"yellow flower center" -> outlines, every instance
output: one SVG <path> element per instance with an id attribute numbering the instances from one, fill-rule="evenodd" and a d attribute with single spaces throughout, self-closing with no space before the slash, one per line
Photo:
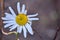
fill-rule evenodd
<path id="1" fill-rule="evenodd" d="M 21 13 L 17 15 L 16 18 L 16 23 L 23 26 L 24 25 L 27 23 L 28 19 L 26 15 L 25 14 L 21 14 Z"/>

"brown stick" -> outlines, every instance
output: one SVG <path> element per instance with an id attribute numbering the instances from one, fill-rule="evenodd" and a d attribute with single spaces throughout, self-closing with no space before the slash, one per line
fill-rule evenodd
<path id="1" fill-rule="evenodd" d="M 4 0 L 0 0 L 1 10 L 1 16 L 3 16 L 4 10 Z M 1 30 L 3 23 L 2 25 L 2 20 L 0 18 L 1 22 L 0 20 L 1 24 L 0 29 Z M 0 40 L 2 40 L 3 34 L 1 32 L 1 36 Z"/>
<path id="2" fill-rule="evenodd" d="M 4 11 L 4 0 L 1 0 L 1 10 L 3 14 Z"/>

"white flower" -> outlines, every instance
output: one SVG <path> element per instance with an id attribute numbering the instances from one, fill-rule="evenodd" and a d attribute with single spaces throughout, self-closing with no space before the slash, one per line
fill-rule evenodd
<path id="1" fill-rule="evenodd" d="M 27 10 L 25 10 L 25 4 L 22 5 L 22 10 L 20 10 L 20 3 L 18 1 L 17 6 L 18 15 L 16 15 L 14 11 L 10 6 L 9 9 L 11 13 L 12 14 L 6 13 L 5 12 L 6 17 L 2 17 L 3 23 L 5 23 L 4 28 L 5 28 L 9 27 L 11 32 L 13 30 L 16 28 L 17 28 L 17 32 L 20 33 L 22 32 L 23 29 L 23 34 L 26 39 L 27 35 L 27 31 L 32 35 L 33 35 L 33 31 L 31 25 L 32 25 L 32 21 L 35 20 L 39 20 L 39 18 L 32 18 L 38 15 L 38 13 L 37 13 L 33 15 L 27 15 Z"/>

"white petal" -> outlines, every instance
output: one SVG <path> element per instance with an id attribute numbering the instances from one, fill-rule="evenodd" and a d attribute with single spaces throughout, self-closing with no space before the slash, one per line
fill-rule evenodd
<path id="1" fill-rule="evenodd" d="M 6 16 L 13 16 L 9 13 L 5 13 Z"/>
<path id="2" fill-rule="evenodd" d="M 3 23 L 16 23 L 13 21 L 3 21 Z"/>
<path id="3" fill-rule="evenodd" d="M 29 15 L 26 17 L 34 17 L 38 15 L 38 13 L 37 13 L 33 15 Z"/>
<path id="4" fill-rule="evenodd" d="M 17 28 L 17 32 L 20 33 L 22 32 L 22 26 L 18 26 Z"/>
<path id="5" fill-rule="evenodd" d="M 25 11 L 25 4 L 23 4 L 22 7 L 22 13 L 26 12 Z"/>
<path id="6" fill-rule="evenodd" d="M 10 31 L 14 30 L 14 29 L 19 25 L 16 24 L 12 25 Z"/>
<path id="7" fill-rule="evenodd" d="M 20 12 L 20 3 L 18 1 L 17 6 L 17 10 L 19 14 Z"/>
<path id="8" fill-rule="evenodd" d="M 27 23 L 25 26 L 30 34 L 33 35 L 33 31 L 31 26 Z"/>
<path id="9" fill-rule="evenodd" d="M 16 15 L 14 11 L 10 6 L 9 9 L 14 17 L 16 17 Z"/>
<path id="10" fill-rule="evenodd" d="M 28 20 L 39 20 L 39 18 L 28 18 Z"/>
<path id="11" fill-rule="evenodd" d="M 10 20 L 4 17 L 1 17 L 2 20 Z"/>
<path id="12" fill-rule="evenodd" d="M 27 36 L 27 31 L 25 27 L 23 25 L 23 32 L 25 39 Z"/>
<path id="13" fill-rule="evenodd" d="M 11 23 L 4 25 L 4 28 L 6 28 L 14 24 L 15 23 Z"/>
<path id="14" fill-rule="evenodd" d="M 13 18 L 1 17 L 2 20 L 13 20 L 15 18 Z"/>
<path id="15" fill-rule="evenodd" d="M 6 17 L 6 18 L 11 19 L 16 18 L 14 17 L 10 14 L 9 13 L 5 13 Z"/>
<path id="16" fill-rule="evenodd" d="M 28 21 L 29 25 L 32 25 L 32 21 Z"/>
<path id="17" fill-rule="evenodd" d="M 25 10 L 25 14 L 27 14 L 27 10 Z"/>

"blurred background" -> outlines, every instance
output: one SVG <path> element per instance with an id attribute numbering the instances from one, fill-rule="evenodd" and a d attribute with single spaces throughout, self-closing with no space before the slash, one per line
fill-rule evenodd
<path id="1" fill-rule="evenodd" d="M 28 33 L 27 36 L 27 38 L 24 38 L 22 33 L 20 34 L 19 35 L 19 39 L 22 40 L 60 40 L 60 0 L 0 0 L 0 40 L 15 40 L 16 39 L 16 35 L 15 34 L 7 35 L 2 34 L 1 29 L 3 28 L 5 32 L 9 32 L 9 28 L 6 28 L 6 30 L 3 26 L 5 25 L 2 23 L 1 17 L 6 15 L 3 14 L 6 12 L 10 13 L 9 9 L 8 8 L 10 5 L 14 10 L 17 15 L 17 9 L 16 8 L 17 4 L 16 6 L 17 2 L 19 2 L 21 3 L 21 8 L 23 3 L 24 4 L 26 5 L 26 10 L 27 8 L 28 12 L 27 14 L 34 14 L 38 12 L 39 16 L 38 14 L 38 18 L 41 20 L 37 21 L 33 21 L 32 27 L 34 32 L 34 35 L 33 36 Z"/>

